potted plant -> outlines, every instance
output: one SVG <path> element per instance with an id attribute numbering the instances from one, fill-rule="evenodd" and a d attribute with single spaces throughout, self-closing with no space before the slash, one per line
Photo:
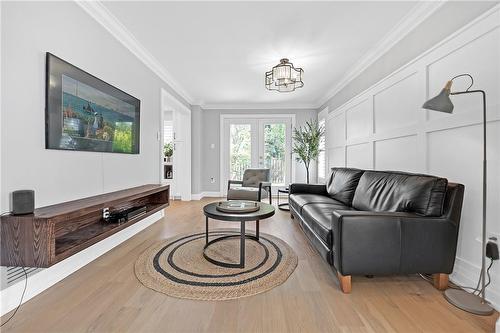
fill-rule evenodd
<path id="1" fill-rule="evenodd" d="M 310 179 L 309 170 L 311 161 L 316 160 L 320 152 L 319 146 L 321 137 L 323 136 L 325 131 L 324 126 L 320 126 L 317 120 L 311 120 L 306 122 L 305 126 L 295 127 L 293 131 L 293 147 L 292 151 L 296 154 L 296 161 L 304 163 L 306 170 L 306 176 L 307 182 L 309 185 L 309 177 Z"/>
<path id="2" fill-rule="evenodd" d="M 173 154 L 173 146 L 172 142 L 168 142 L 170 143 L 165 143 L 163 148 L 163 152 L 166 160 L 166 162 L 170 162 Z"/>

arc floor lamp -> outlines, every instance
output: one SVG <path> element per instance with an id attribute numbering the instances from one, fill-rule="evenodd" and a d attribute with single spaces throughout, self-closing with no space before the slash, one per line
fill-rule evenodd
<path id="1" fill-rule="evenodd" d="M 482 252 L 481 271 L 480 275 L 481 285 L 480 293 L 476 295 L 473 293 L 469 293 L 461 289 L 447 289 L 444 293 L 445 298 L 453 305 L 463 310 L 480 315 L 488 315 L 493 312 L 493 308 L 485 301 L 485 280 L 486 270 L 485 266 L 486 250 L 486 220 L 487 192 L 487 158 L 486 115 L 486 93 L 482 90 L 470 90 L 474 83 L 473 77 L 469 74 L 460 74 L 448 81 L 445 86 L 438 95 L 430 99 L 423 104 L 422 108 L 425 109 L 448 113 L 453 113 L 454 106 L 449 95 L 475 94 L 476 93 L 482 94 L 483 112 L 483 155 L 482 206 Z M 471 83 L 465 91 L 452 92 L 451 87 L 454 80 L 461 77 L 470 77 Z"/>

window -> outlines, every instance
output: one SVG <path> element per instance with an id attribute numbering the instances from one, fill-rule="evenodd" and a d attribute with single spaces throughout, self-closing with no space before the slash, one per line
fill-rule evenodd
<path id="1" fill-rule="evenodd" d="M 165 120 L 163 123 L 163 142 L 165 143 L 169 143 L 173 141 L 173 121 L 171 120 Z"/>
<path id="2" fill-rule="evenodd" d="M 325 182 L 326 176 L 326 144 L 325 131 L 320 139 L 319 148 L 320 150 L 318 158 L 318 181 L 321 183 Z M 319 126 L 325 128 L 325 120 L 324 118 L 319 120 Z"/>

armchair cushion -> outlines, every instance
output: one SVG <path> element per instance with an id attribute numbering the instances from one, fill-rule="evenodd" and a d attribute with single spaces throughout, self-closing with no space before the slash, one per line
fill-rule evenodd
<path id="1" fill-rule="evenodd" d="M 269 182 L 270 180 L 270 169 L 247 169 L 244 171 L 243 178 L 243 187 L 259 187 L 260 182 Z"/>
<path id="2" fill-rule="evenodd" d="M 259 192 L 259 188 L 253 187 L 247 187 L 241 186 L 243 187 L 237 187 L 231 188 L 228 190 L 227 197 L 228 200 L 243 200 L 258 201 Z M 268 197 L 268 193 L 264 188 L 261 192 L 261 199 L 264 198 Z"/>

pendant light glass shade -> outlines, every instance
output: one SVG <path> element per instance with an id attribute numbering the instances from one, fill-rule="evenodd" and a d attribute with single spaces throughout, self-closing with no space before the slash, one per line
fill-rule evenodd
<path id="1" fill-rule="evenodd" d="M 276 90 L 280 92 L 291 92 L 298 88 L 302 88 L 304 84 L 302 80 L 303 74 L 303 70 L 300 68 L 295 68 L 292 63 L 290 63 L 288 59 L 285 58 L 280 60 L 280 64 L 276 65 L 271 71 L 265 73 L 265 85 L 268 90 Z"/>

